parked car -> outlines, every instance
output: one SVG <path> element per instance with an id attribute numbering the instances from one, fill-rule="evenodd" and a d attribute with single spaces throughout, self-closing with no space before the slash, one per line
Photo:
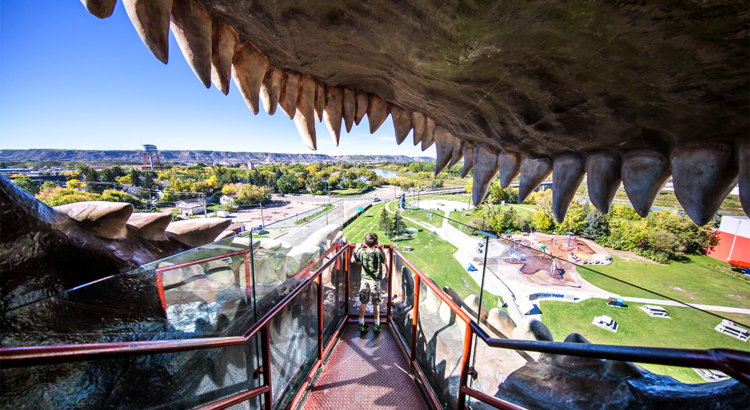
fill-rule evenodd
<path id="1" fill-rule="evenodd" d="M 373 198 L 374 203 L 375 202 L 377 202 L 382 201 L 378 198 L 377 197 Z"/>

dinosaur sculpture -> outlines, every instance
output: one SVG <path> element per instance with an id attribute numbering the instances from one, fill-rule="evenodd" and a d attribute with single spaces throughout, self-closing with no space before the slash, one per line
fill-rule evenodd
<path id="1" fill-rule="evenodd" d="M 170 27 L 189 65 L 206 89 L 213 83 L 224 95 L 230 91 L 230 76 L 253 114 L 259 113 L 261 100 L 267 113 L 274 114 L 278 105 L 295 123 L 304 142 L 315 151 L 317 139 L 313 122 L 324 120 L 336 145 L 344 123 L 347 132 L 367 114 L 371 134 L 391 114 L 397 141 L 400 145 L 413 129 L 413 142 L 425 150 L 435 144 L 437 156 L 436 173 L 464 158 L 464 175 L 474 169 L 474 204 L 481 202 L 495 174 L 505 188 L 520 173 L 520 201 L 554 170 L 554 212 L 560 222 L 585 175 L 592 203 L 605 214 L 621 182 L 637 213 L 647 216 L 656 195 L 672 175 L 677 199 L 695 224 L 706 225 L 739 179 L 741 203 L 746 214 L 750 211 L 750 105 L 748 101 L 750 57 L 748 47 L 750 10 L 743 0 L 703 3 L 691 1 L 621 2 L 453 2 L 439 5 L 421 1 L 321 2 L 257 2 L 249 0 L 121 0 L 145 46 L 162 62 L 168 63 L 168 38 Z M 111 15 L 117 0 L 81 0 L 89 11 L 101 19 Z"/>

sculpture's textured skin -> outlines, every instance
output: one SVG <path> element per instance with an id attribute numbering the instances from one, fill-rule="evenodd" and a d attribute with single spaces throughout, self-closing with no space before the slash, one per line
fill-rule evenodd
<path id="1" fill-rule="evenodd" d="M 516 171 L 525 158 L 555 161 L 559 156 L 574 153 L 585 165 L 589 155 L 608 154 L 607 175 L 588 177 L 600 184 L 591 200 L 606 212 L 619 175 L 626 172 L 609 168 L 623 163 L 622 157 L 637 152 L 642 156 L 670 158 L 675 146 L 720 143 L 727 158 L 739 163 L 743 155 L 732 152 L 750 136 L 748 21 L 750 13 L 746 2 L 739 0 L 705 3 L 691 1 L 634 3 L 562 2 L 539 1 L 430 4 L 422 1 L 322 2 L 256 2 L 248 0 L 174 0 L 171 24 L 186 59 L 204 85 L 209 86 L 210 50 L 211 21 L 238 35 L 233 72 L 253 72 L 253 86 L 240 84 L 241 91 L 252 112 L 257 114 L 260 77 L 264 77 L 260 93 L 269 114 L 275 113 L 277 102 L 295 123 L 308 148 L 317 148 L 312 105 L 320 122 L 323 109 L 327 112 L 326 124 L 338 144 L 341 122 L 330 115 L 342 116 L 348 132 L 367 112 L 372 133 L 390 112 L 396 119 L 396 140 L 400 144 L 413 126 L 415 146 L 420 141 L 424 151 L 436 142 L 441 171 L 449 146 L 463 147 L 464 157 L 471 158 L 475 149 L 514 159 L 510 171 Z M 679 191 L 690 185 L 693 174 L 678 176 L 684 183 L 675 186 L 677 197 L 697 224 L 706 224 L 728 190 L 705 191 L 715 197 Z M 162 62 L 166 62 L 162 30 L 143 30 L 164 19 L 162 6 L 129 14 L 144 41 Z M 635 205 L 642 216 L 651 209 L 650 192 L 656 192 L 669 174 L 669 160 L 658 170 L 632 168 L 627 172 L 644 176 Z M 699 183 L 705 185 L 714 173 L 727 183 L 745 169 L 735 164 L 710 173 Z M 570 188 L 577 178 L 553 190 L 560 203 L 558 221 L 564 217 Z M 250 47 L 258 51 L 257 62 L 236 58 Z M 476 167 L 481 182 L 492 178 L 495 168 Z M 516 173 L 506 171 L 501 158 L 500 174 L 504 186 Z M 474 196 L 475 205 L 487 194 L 483 183 Z M 223 42 L 222 59 L 227 60 L 233 42 Z M 96 4 L 109 2 L 88 0 L 85 6 L 96 15 Z M 226 79 L 219 86 L 226 93 Z M 588 170 L 599 169 L 596 161 Z"/>

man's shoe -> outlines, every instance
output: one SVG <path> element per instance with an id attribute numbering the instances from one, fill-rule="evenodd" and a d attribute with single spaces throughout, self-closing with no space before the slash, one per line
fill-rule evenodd
<path id="1" fill-rule="evenodd" d="M 367 332 L 369 328 L 368 327 L 366 324 L 359 324 L 359 331 L 362 332 Z"/>
<path id="2" fill-rule="evenodd" d="M 376 323 L 373 327 L 373 331 L 376 333 L 380 333 L 381 331 L 381 326 L 377 324 Z"/>

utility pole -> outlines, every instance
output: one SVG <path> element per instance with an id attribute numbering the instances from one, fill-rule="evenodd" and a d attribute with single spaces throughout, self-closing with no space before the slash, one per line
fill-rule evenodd
<path id="1" fill-rule="evenodd" d="M 262 202 L 260 202 L 259 205 L 260 205 L 261 219 L 261 226 L 264 230 L 264 218 L 263 213 Z"/>
<path id="2" fill-rule="evenodd" d="M 203 201 L 204 218 L 208 218 L 207 212 L 206 199 L 206 198 L 205 194 L 201 194 Z"/>

